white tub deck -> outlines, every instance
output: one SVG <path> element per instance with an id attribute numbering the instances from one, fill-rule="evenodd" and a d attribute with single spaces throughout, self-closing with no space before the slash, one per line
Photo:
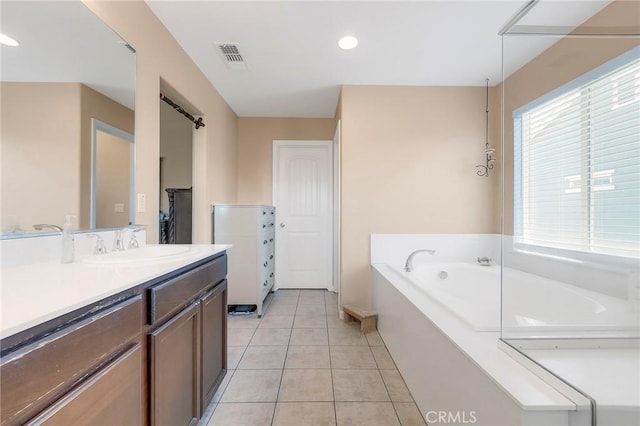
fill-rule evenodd
<path id="1" fill-rule="evenodd" d="M 605 341 L 598 339 L 587 339 L 538 341 L 533 340 L 509 340 L 508 344 L 518 349 L 518 353 L 503 346 L 515 359 L 519 359 L 533 370 L 544 369 L 563 379 L 595 400 L 596 404 L 597 425 L 602 426 L 640 425 L 640 350 L 637 340 L 627 339 L 612 339 Z"/>

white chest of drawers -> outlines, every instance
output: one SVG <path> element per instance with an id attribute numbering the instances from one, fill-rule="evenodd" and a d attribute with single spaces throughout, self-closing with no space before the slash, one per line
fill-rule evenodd
<path id="1" fill-rule="evenodd" d="M 273 287 L 275 279 L 275 207 L 262 205 L 222 205 L 216 204 L 213 208 L 213 243 L 218 244 L 231 244 L 232 248 L 228 249 L 228 305 L 256 305 L 258 315 L 262 316 L 262 303 L 269 292 Z"/>

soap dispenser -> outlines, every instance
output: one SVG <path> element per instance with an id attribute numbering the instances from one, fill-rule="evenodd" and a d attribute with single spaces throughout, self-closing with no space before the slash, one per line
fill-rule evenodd
<path id="1" fill-rule="evenodd" d="M 61 260 L 62 264 L 71 263 L 74 261 L 75 254 L 75 250 L 74 235 L 72 232 L 73 229 L 72 220 L 75 216 L 71 215 L 66 215 L 66 218 L 62 228 L 62 251 Z"/>

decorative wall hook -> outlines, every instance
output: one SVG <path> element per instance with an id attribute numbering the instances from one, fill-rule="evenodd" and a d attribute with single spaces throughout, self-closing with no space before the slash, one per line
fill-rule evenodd
<path id="1" fill-rule="evenodd" d="M 476 172 L 478 176 L 485 177 L 489 177 L 489 170 L 493 169 L 494 166 L 493 163 L 496 159 L 494 155 L 495 149 L 489 147 L 489 80 L 487 77 L 486 82 L 486 112 L 485 139 L 485 164 L 481 165 L 476 165 L 477 170 Z"/>

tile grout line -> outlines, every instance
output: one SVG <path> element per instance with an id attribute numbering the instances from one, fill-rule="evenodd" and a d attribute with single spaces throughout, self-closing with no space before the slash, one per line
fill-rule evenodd
<path id="1" fill-rule="evenodd" d="M 336 403 L 335 390 L 333 372 L 334 369 L 331 355 L 332 353 L 331 346 L 329 339 L 328 315 L 328 314 L 325 316 L 327 328 L 327 343 L 329 354 L 330 375 L 331 381 L 332 394 L 334 413 L 335 424 L 338 425 L 337 408 Z M 326 299 L 325 301 L 325 314 L 326 312 Z"/>
<path id="2" fill-rule="evenodd" d="M 293 325 L 295 321 L 295 313 L 293 320 L 291 324 L 291 330 L 289 335 L 289 339 L 285 353 L 285 357 L 284 357 L 281 376 L 277 394 L 276 395 L 276 399 L 274 405 L 271 421 L 271 426 L 273 426 L 275 419 L 275 414 L 277 409 L 280 393 L 282 386 L 287 357 L 289 349 L 291 338 L 293 331 Z M 299 294 L 296 303 L 296 312 L 299 302 Z"/>
<path id="3" fill-rule="evenodd" d="M 378 368 L 379 373 L 383 381 L 384 386 L 395 414 L 399 425 L 403 425 L 402 424 L 398 411 L 391 395 L 387 384 L 383 377 L 375 355 L 374 354 L 374 359 Z M 388 351 L 385 344 L 383 346 L 391 358 L 395 368 L 406 387 L 406 384 L 404 383 L 404 379 L 397 368 L 395 362 Z M 369 347 L 373 354 L 372 346 L 369 344 Z M 413 397 L 411 394 L 411 396 L 413 402 Z M 377 333 L 377 327 L 376 330 Z"/>

